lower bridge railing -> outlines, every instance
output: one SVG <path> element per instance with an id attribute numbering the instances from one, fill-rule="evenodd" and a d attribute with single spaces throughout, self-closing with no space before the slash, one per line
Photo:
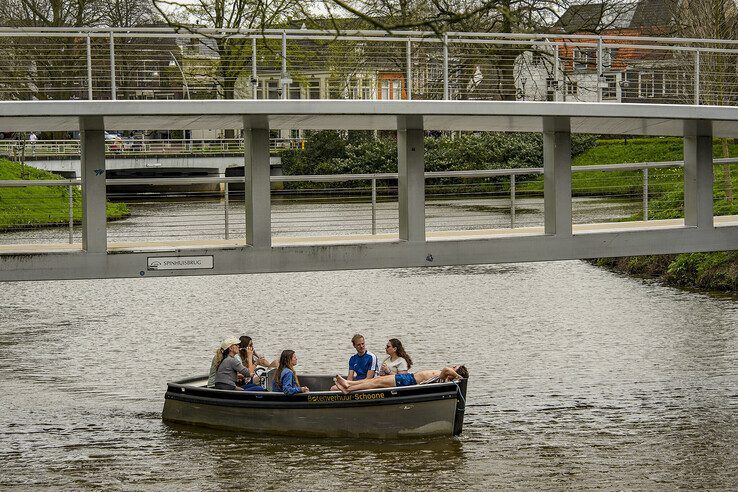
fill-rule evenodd
<path id="1" fill-rule="evenodd" d="M 244 152 L 243 138 L 189 139 L 145 139 L 141 138 L 108 134 L 105 144 L 106 148 L 106 154 L 126 156 L 149 155 L 171 155 L 184 154 L 188 155 L 235 154 Z M 81 151 L 80 139 L 40 140 L 14 139 L 12 140 L 0 140 L 0 156 L 6 156 L 14 160 L 42 158 L 79 158 Z M 270 138 L 270 150 L 275 150 L 287 148 L 297 148 L 304 144 L 302 138 L 286 138 Z"/>
<path id="2" fill-rule="evenodd" d="M 244 177 L 217 177 L 194 178 L 107 179 L 109 224 L 107 231 L 108 243 L 236 240 L 245 238 Z M 298 237 L 376 235 L 396 235 L 398 231 L 397 173 L 376 174 L 272 176 L 271 216 L 272 236 L 277 240 Z M 522 230 L 543 225 L 543 168 L 514 168 L 489 170 L 426 172 L 425 200 L 426 232 L 437 233 L 497 229 Z M 586 224 L 630 220 L 647 220 L 684 217 L 682 161 L 572 167 L 572 224 Z M 81 241 L 82 195 L 80 179 L 0 180 L 0 245 L 77 243 Z M 738 176 L 738 159 L 715 159 L 714 186 L 715 215 L 736 214 L 732 187 Z"/>

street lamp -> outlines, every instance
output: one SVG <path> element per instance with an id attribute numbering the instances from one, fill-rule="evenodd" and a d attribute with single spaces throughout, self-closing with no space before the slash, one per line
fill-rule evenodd
<path id="1" fill-rule="evenodd" d="M 187 99 L 191 99 L 188 85 L 186 79 L 185 75 L 181 67 L 181 66 L 172 52 L 173 51 L 169 51 L 170 56 L 171 55 L 173 62 L 174 66 L 176 66 L 179 70 L 181 74 L 186 95 Z M 172 62 L 170 62 L 170 66 L 172 66 Z"/>

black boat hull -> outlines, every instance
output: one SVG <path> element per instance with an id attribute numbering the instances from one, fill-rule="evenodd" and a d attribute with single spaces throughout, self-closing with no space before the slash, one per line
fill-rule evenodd
<path id="1" fill-rule="evenodd" d="M 320 391 L 290 396 L 269 392 L 223 391 L 194 386 L 191 379 L 168 384 L 162 419 L 167 421 L 262 434 L 299 436 L 389 438 L 451 436 L 460 434 L 463 426 L 466 385 L 467 381 L 362 391 L 346 395 L 335 392 Z M 302 381 L 325 378 L 317 376 L 301 376 Z"/>

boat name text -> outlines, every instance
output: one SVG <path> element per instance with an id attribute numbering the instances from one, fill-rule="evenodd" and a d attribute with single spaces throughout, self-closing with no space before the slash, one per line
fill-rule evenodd
<path id="1" fill-rule="evenodd" d="M 340 401 L 363 400 L 372 400 L 385 398 L 385 393 L 369 393 L 365 394 L 361 394 L 335 395 L 308 395 L 308 402 L 329 402 Z"/>

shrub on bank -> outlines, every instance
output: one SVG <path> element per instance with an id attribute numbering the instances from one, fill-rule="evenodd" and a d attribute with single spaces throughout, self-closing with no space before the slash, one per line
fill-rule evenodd
<path id="1" fill-rule="evenodd" d="M 304 149 L 291 149 L 282 151 L 282 170 L 287 175 L 352 174 L 392 173 L 397 171 L 397 143 L 394 136 L 383 134 L 375 138 L 373 132 L 361 131 L 338 132 L 333 130 L 313 132 L 307 136 Z M 425 137 L 425 171 L 450 171 L 537 167 L 542 167 L 543 147 L 542 135 L 529 133 L 484 133 L 463 133 L 452 136 L 442 134 Z M 592 147 L 596 141 L 592 135 L 574 135 L 572 139 L 572 153 L 578 155 Z M 286 187 L 296 189 L 332 187 L 321 183 L 286 183 Z M 365 186 L 366 183 L 345 183 L 346 186 Z M 468 185 L 464 191 L 470 191 Z"/>

